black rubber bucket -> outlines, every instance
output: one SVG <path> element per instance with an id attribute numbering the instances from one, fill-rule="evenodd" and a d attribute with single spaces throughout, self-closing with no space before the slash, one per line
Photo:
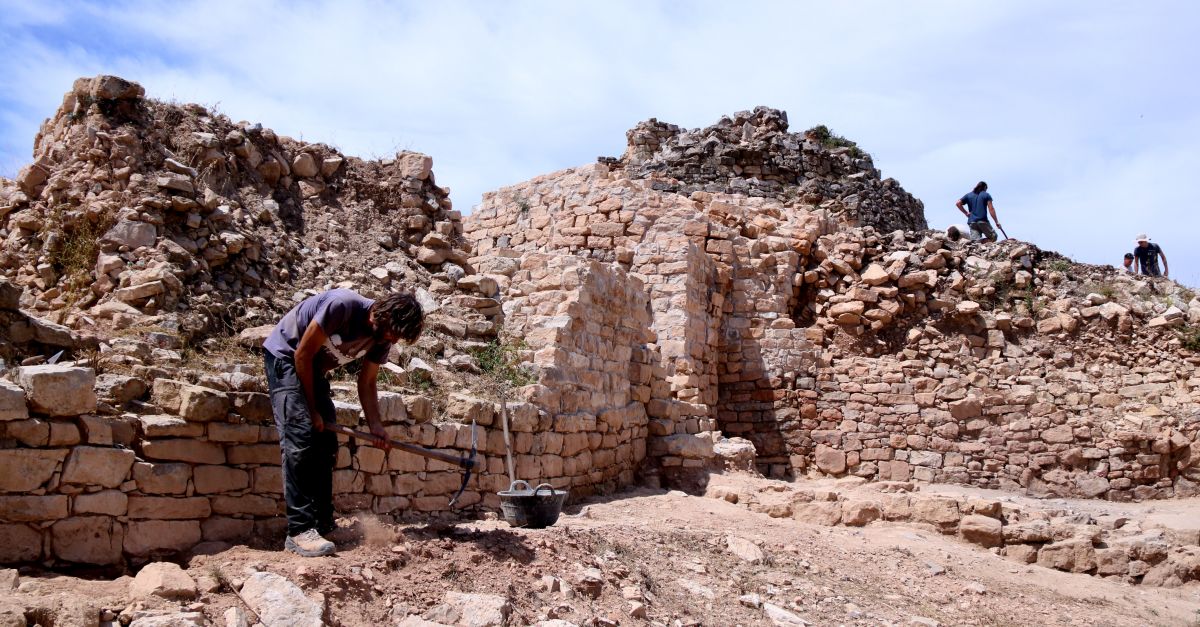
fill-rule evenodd
<path id="1" fill-rule="evenodd" d="M 500 498 L 503 517 L 512 527 L 520 527 L 538 529 L 550 526 L 557 521 L 568 492 L 564 490 L 556 490 L 549 484 L 541 484 L 531 490 L 527 482 L 518 480 L 511 483 L 508 490 L 497 492 Z"/>

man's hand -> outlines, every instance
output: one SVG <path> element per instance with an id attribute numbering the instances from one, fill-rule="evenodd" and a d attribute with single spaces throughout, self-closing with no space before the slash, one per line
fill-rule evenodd
<path id="1" fill-rule="evenodd" d="M 310 412 L 312 421 L 313 427 L 316 432 L 323 432 L 325 427 L 323 419 L 320 416 L 318 412 Z"/>
<path id="2" fill-rule="evenodd" d="M 390 449 L 391 447 L 389 436 L 384 427 L 381 423 L 376 422 L 370 425 L 370 431 L 377 439 L 373 444 L 377 447 L 386 450 Z"/>

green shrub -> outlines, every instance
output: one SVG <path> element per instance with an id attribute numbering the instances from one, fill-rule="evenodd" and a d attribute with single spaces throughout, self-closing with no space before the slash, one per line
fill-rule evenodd
<path id="1" fill-rule="evenodd" d="M 1073 265 L 1071 261 L 1067 259 L 1063 259 L 1055 259 L 1047 264 L 1048 269 L 1055 272 L 1066 273 L 1071 269 Z"/>
<path id="2" fill-rule="evenodd" d="M 528 372 L 521 367 L 520 352 L 527 347 L 521 339 L 511 342 L 503 342 L 499 340 L 493 340 L 483 347 L 472 349 L 473 354 L 482 372 L 504 386 L 511 387 L 522 387 L 536 382 L 535 378 Z"/>
<path id="3" fill-rule="evenodd" d="M 850 154 L 856 158 L 861 158 L 864 154 L 854 141 L 848 139 L 835 133 L 824 124 L 812 127 L 804 134 L 828 149 L 832 149 L 845 147 L 850 149 Z"/>
<path id="4" fill-rule="evenodd" d="M 1192 326 L 1186 326 L 1178 331 L 1181 342 L 1184 348 L 1193 352 L 1200 352 L 1200 327 Z"/>

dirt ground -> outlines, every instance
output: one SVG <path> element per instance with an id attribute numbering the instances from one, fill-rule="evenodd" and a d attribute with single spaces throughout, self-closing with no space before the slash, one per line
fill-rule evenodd
<path id="1" fill-rule="evenodd" d="M 528 625 L 553 618 L 579 625 L 698 625 L 713 626 L 799 624 L 773 621 L 758 605 L 769 602 L 817 625 L 1200 625 L 1200 585 L 1169 589 L 1133 585 L 1010 562 L 986 550 L 931 531 L 888 523 L 874 523 L 863 528 L 825 527 L 772 518 L 720 500 L 657 490 L 637 489 L 603 500 L 569 507 L 556 525 L 546 530 L 511 529 L 501 520 L 468 521 L 455 524 L 394 524 L 366 518 L 340 520 L 338 555 L 310 560 L 279 551 L 274 540 L 260 547 L 240 546 L 210 555 L 196 555 L 184 564 L 205 592 L 194 602 L 143 601 L 149 607 L 200 609 L 217 625 L 226 609 L 240 602 L 229 588 L 253 570 L 270 570 L 327 599 L 329 622 L 342 626 L 391 625 L 440 604 L 447 591 L 499 594 L 512 602 L 509 625 Z M 128 577 L 109 580 L 26 574 L 12 600 L 51 615 L 85 598 L 117 613 L 128 606 Z M 743 560 L 728 549 L 729 537 L 745 539 L 761 548 L 765 558 L 757 564 Z M 599 568 L 604 580 L 594 597 L 579 580 L 580 571 Z M 645 618 L 630 616 L 636 604 L 644 605 Z M 1160 504 L 1173 515 L 1180 514 L 1176 505 Z"/>

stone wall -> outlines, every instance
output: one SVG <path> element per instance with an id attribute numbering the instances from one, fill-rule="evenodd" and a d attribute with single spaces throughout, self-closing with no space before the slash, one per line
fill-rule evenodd
<path id="1" fill-rule="evenodd" d="M 19 368 L 18 383 L 0 380 L 0 563 L 32 562 L 106 564 L 141 561 L 186 550 L 201 542 L 238 542 L 252 538 L 281 538 L 285 528 L 278 440 L 267 396 L 261 392 L 222 390 L 166 379 L 156 380 L 141 414 L 98 414 L 98 399 L 138 397 L 138 380 L 113 374 L 97 377 L 90 368 L 58 365 Z M 612 321 L 607 330 L 628 329 L 609 349 L 595 344 L 607 331 L 591 327 L 567 330 L 553 345 L 575 347 L 576 355 L 610 355 L 592 371 L 597 376 L 609 374 L 610 397 L 561 395 L 555 414 L 521 400 L 508 403 L 514 454 L 521 477 L 584 494 L 631 482 L 633 470 L 645 455 L 646 427 L 642 405 L 629 402 L 628 371 L 646 364 L 647 357 L 633 355 L 631 345 L 641 341 L 635 317 L 596 301 L 594 311 Z M 469 515 L 499 508 L 498 491 L 508 486 L 498 403 L 461 394 L 449 394 L 441 421 L 433 422 L 435 400 L 421 394 L 379 393 L 383 420 L 392 437 L 461 455 L 470 449 L 474 419 L 482 467 L 458 503 Z M 399 451 L 387 452 L 341 437 L 334 477 L 335 505 L 340 512 L 439 515 L 448 511 L 448 499 L 460 486 L 462 474 L 457 467 Z M 338 401 L 338 422 L 356 427 L 362 423 L 358 406 Z"/>
<path id="2" fill-rule="evenodd" d="M 539 384 L 524 391 L 544 419 L 532 437 L 532 447 L 518 458 L 518 477 L 569 477 L 560 487 L 569 487 L 577 494 L 610 489 L 633 482 L 633 474 L 645 457 L 648 434 L 646 404 L 653 397 L 650 385 L 654 364 L 653 333 L 649 326 L 649 310 L 641 282 L 616 268 L 572 257 L 533 254 L 522 259 L 520 269 L 514 273 L 506 307 L 506 330 L 523 341 L 533 355 L 532 364 L 539 377 Z"/>
<path id="3" fill-rule="evenodd" d="M 806 473 L 953 482 L 1026 490 L 1032 493 L 1141 499 L 1193 493 L 1199 459 L 1192 452 L 1200 409 L 1195 358 L 1182 349 L 1174 329 L 1200 320 L 1200 300 L 1182 287 L 1073 263 L 1015 240 L 988 246 L 949 241 L 941 232 L 879 232 L 847 218 L 844 206 L 811 198 L 697 191 L 669 183 L 671 168 L 637 170 L 629 164 L 673 163 L 660 152 L 678 128 L 647 144 L 634 142 L 625 159 L 558 172 L 485 195 L 483 205 L 464 221 L 464 231 L 479 255 L 472 261 L 567 256 L 602 262 L 643 282 L 649 302 L 655 364 L 647 406 L 651 459 L 661 467 L 669 451 L 689 451 L 690 465 L 703 466 L 708 454 L 696 440 L 740 435 L 755 443 L 759 471 L 779 478 Z M 653 439 L 680 436 L 671 449 Z"/>

